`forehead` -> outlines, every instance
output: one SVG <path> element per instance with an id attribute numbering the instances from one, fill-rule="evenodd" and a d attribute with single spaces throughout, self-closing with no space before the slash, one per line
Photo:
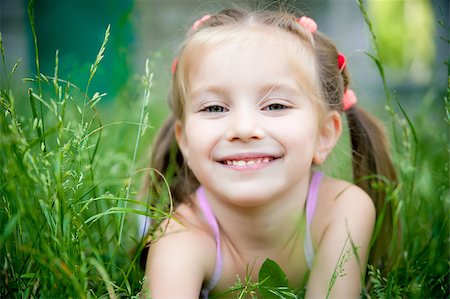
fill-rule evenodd
<path id="1" fill-rule="evenodd" d="M 309 46 L 303 43 L 293 34 L 265 26 L 259 26 L 254 25 L 238 29 L 234 28 L 227 28 L 219 30 L 212 28 L 205 29 L 192 39 L 185 52 L 186 60 L 187 84 L 191 85 L 191 81 L 198 77 L 212 81 L 220 79 L 235 80 L 245 78 L 247 82 L 252 79 L 257 80 L 276 80 L 281 74 L 290 76 L 292 81 L 311 91 L 317 86 L 315 61 Z"/>

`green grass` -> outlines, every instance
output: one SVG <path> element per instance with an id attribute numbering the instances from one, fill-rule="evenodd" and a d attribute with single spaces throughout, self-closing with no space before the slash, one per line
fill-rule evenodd
<path id="1" fill-rule="evenodd" d="M 88 80 L 84 89 L 58 77 L 59 58 L 56 51 L 54 75 L 40 75 L 26 79 L 12 90 L 10 79 L 16 66 L 10 72 L 3 63 L 2 70 L 6 75 L 6 86 L 1 88 L 0 187 L 0 232 L 1 272 L 0 297 L 100 297 L 135 296 L 139 290 L 143 274 L 132 251 L 139 251 L 143 244 L 137 232 L 136 214 L 151 214 L 150 208 L 136 199 L 142 173 L 137 166 L 138 148 L 148 126 L 148 114 L 152 77 L 147 64 L 140 89 L 142 96 L 134 101 L 140 109 L 124 109 L 118 105 L 115 112 L 117 119 L 105 125 L 96 106 L 104 95 L 97 92 L 89 95 L 89 85 L 103 57 L 109 35 L 108 26 L 103 43 L 88 75 Z M 23 89 L 28 92 L 28 98 L 18 100 L 29 102 L 29 113 L 18 113 L 15 91 Z M 36 67 L 39 71 L 38 51 L 36 47 Z M 30 8 L 30 22 L 34 28 L 32 12 Z M 2 61 L 4 62 L 4 49 L 2 44 Z M 126 146 L 118 146 L 124 141 Z"/>
<path id="2" fill-rule="evenodd" d="M 91 92 L 89 86 L 107 48 L 107 41 L 110 33 L 108 28 L 98 54 L 86 76 L 86 83 L 70 82 L 58 77 L 59 58 L 56 52 L 54 74 L 40 74 L 38 46 L 35 47 L 36 75 L 17 84 L 13 84 L 14 73 L 21 61 L 9 69 L 5 64 L 5 45 L 1 44 L 3 84 L 0 91 L 0 297 L 24 298 L 35 297 L 55 297 L 62 298 L 135 297 L 140 290 L 143 274 L 137 261 L 143 243 L 137 232 L 136 214 L 145 214 L 167 217 L 166 213 L 139 201 L 138 194 L 145 168 L 149 143 L 161 120 L 154 111 L 160 111 L 151 100 L 152 76 L 147 63 L 142 68 L 142 81 L 138 82 L 112 105 L 102 106 L 103 92 Z M 402 249 L 393 270 L 384 277 L 377 268 L 369 266 L 369 279 L 373 286 L 368 295 L 374 298 L 449 298 L 449 166 L 450 84 L 446 91 L 433 93 L 419 108 L 417 115 L 408 116 L 386 81 L 383 66 L 376 47 L 368 55 L 382 76 L 386 97 L 386 113 L 390 121 L 388 128 L 392 136 L 393 157 L 399 174 L 400 185 L 388 195 L 396 202 L 395 216 L 401 225 Z M 233 289 L 237 298 L 250 298 L 259 292 L 269 298 L 282 296 L 292 298 L 294 291 L 287 289 L 285 276 L 276 264 L 267 260 L 256 283 L 249 279 L 237 282 Z M 34 27 L 31 1 L 29 10 L 30 24 Z M 371 29 L 370 19 L 366 18 L 367 23 Z M 367 17 L 361 2 L 362 13 Z"/>

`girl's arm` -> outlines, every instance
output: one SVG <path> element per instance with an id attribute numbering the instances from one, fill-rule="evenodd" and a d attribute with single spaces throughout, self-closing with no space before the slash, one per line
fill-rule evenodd
<path id="1" fill-rule="evenodd" d="M 205 277 L 209 277 L 208 273 L 212 271 L 210 265 L 214 265 L 215 261 L 214 250 L 209 250 L 216 247 L 214 241 L 206 232 L 186 227 L 175 221 L 170 221 L 170 224 L 162 237 L 150 245 L 146 266 L 145 277 L 142 294 L 144 298 L 148 297 L 153 299 L 164 298 L 187 298 L 198 299 L 201 289 Z"/>
<path id="2" fill-rule="evenodd" d="M 332 216 L 328 225 L 322 235 L 321 241 L 316 253 L 316 258 L 310 276 L 307 289 L 306 298 L 329 298 L 360 298 L 360 294 L 362 289 L 362 280 L 365 274 L 369 245 L 371 238 L 375 221 L 376 214 L 374 205 L 371 199 L 363 190 L 356 186 L 352 186 L 347 189 L 335 199 L 331 210 Z M 356 246 L 357 257 L 352 246 Z"/>

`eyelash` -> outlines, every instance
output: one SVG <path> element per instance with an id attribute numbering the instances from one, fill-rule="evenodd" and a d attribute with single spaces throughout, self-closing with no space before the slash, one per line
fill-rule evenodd
<path id="1" fill-rule="evenodd" d="M 277 111 L 282 110 L 289 109 L 289 107 L 283 104 L 279 103 L 272 103 L 274 104 L 270 104 L 263 108 L 263 110 L 268 111 Z"/>
<path id="2" fill-rule="evenodd" d="M 220 113 L 227 112 L 228 110 L 228 109 L 222 106 L 218 105 L 211 105 L 206 107 L 205 107 L 200 110 L 201 112 L 214 113 Z M 219 110 L 221 111 L 218 111 Z"/>

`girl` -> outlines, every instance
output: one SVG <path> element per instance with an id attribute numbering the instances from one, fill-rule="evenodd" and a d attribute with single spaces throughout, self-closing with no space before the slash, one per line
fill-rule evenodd
<path id="1" fill-rule="evenodd" d="M 315 22 L 307 17 L 298 18 L 288 13 L 268 11 L 252 12 L 230 9 L 201 19 L 194 24 L 173 67 L 174 76 L 170 97 L 171 116 L 161 130 L 153 155 L 153 168 L 172 177 L 170 189 L 176 204 L 173 217 L 162 222 L 149 247 L 144 288 L 152 298 L 197 298 L 226 292 L 239 279 L 243 282 L 247 274 L 256 282 L 259 270 L 266 257 L 274 260 L 285 272 L 292 288 L 298 289 L 307 286 L 306 298 L 324 298 L 328 293 L 331 279 L 342 254 L 346 255 L 341 271 L 329 294 L 332 298 L 354 298 L 360 296 L 377 212 L 383 211 L 384 221 L 370 257 L 370 263 L 378 265 L 383 260 L 391 234 L 388 205 L 383 202 L 384 195 L 379 177 L 395 180 L 395 174 L 387 152 L 385 138 L 377 122 L 355 104 L 356 98 L 350 89 L 345 57 L 338 53 L 333 43 L 318 31 Z M 317 170 L 331 152 L 342 132 L 342 113 L 348 117 L 353 153 L 353 168 L 356 185 L 326 176 Z M 152 190 L 158 190 L 157 182 L 153 182 Z"/>

